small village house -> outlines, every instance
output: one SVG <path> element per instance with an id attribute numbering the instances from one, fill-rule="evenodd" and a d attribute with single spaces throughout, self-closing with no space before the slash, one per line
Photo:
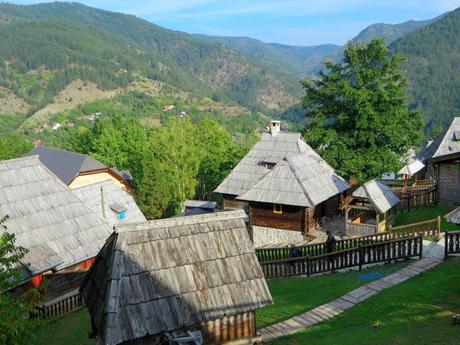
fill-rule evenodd
<path id="1" fill-rule="evenodd" d="M 74 188 L 72 191 L 75 195 L 92 209 L 96 214 L 102 218 L 112 226 L 125 223 L 130 223 L 145 222 L 146 219 L 130 194 L 112 182 L 112 180 L 107 180 L 84 186 Z"/>
<path id="2" fill-rule="evenodd" d="M 40 161 L 60 179 L 65 184 L 72 188 L 84 186 L 109 179 L 115 184 L 129 192 L 132 190 L 131 181 L 132 177 L 129 171 L 119 171 L 116 167 L 110 168 L 90 156 L 82 154 L 59 149 L 42 146 L 37 146 L 26 155 L 29 156 L 38 155 Z"/>
<path id="3" fill-rule="evenodd" d="M 343 192 L 350 187 L 342 178 L 335 173 L 334 169 L 309 146 L 303 140 L 300 133 L 280 132 L 280 121 L 273 121 L 270 127 L 270 132 L 263 134 L 260 140 L 238 164 L 214 191 L 223 195 L 224 207 L 244 208 L 248 212 L 254 243 L 257 246 L 269 243 L 302 241 L 309 232 L 317 228 L 323 218 L 337 214 Z"/>
<path id="4" fill-rule="evenodd" d="M 15 234 L 18 245 L 25 248 L 29 251 L 20 263 L 23 272 L 24 288 L 41 285 L 43 281 L 48 281 L 47 291 L 49 300 L 55 298 L 78 288 L 84 274 L 112 231 L 112 227 L 94 212 L 83 202 L 58 178 L 41 163 L 37 156 L 31 156 L 18 159 L 0 161 L 0 216 L 9 216 L 5 224 L 8 232 Z"/>
<path id="5" fill-rule="evenodd" d="M 350 196 L 345 199 L 342 207 L 345 212 L 345 234 L 348 236 L 363 236 L 375 234 L 386 230 L 389 212 L 393 207 L 399 203 L 399 199 L 387 186 L 378 180 L 374 179 L 357 188 Z"/>
<path id="6" fill-rule="evenodd" d="M 273 302 L 244 223 L 245 213 L 241 210 L 158 220 L 142 223 L 117 226 L 98 255 L 81 288 L 81 294 L 90 313 L 93 332 L 99 345 L 137 345 L 158 344 L 162 338 L 169 337 L 173 344 L 182 344 L 187 339 L 193 339 L 195 344 L 224 344 L 236 341 L 240 344 L 252 344 L 256 335 L 255 322 L 255 310 Z"/>

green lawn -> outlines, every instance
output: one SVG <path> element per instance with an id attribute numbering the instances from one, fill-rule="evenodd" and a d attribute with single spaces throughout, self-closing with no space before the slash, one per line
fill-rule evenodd
<path id="1" fill-rule="evenodd" d="M 404 267 L 407 263 L 398 263 L 373 267 L 367 270 L 336 273 L 314 277 L 297 277 L 269 280 L 267 282 L 273 298 L 274 304 L 271 306 L 259 309 L 256 315 L 257 328 L 261 328 L 284 320 L 309 310 L 333 300 L 371 281 L 371 279 L 365 280 L 359 278 L 359 276 L 371 273 L 380 273 L 385 275 L 396 271 Z"/>
<path id="2" fill-rule="evenodd" d="M 37 341 L 33 344 L 40 345 L 95 345 L 96 341 L 93 339 L 89 339 L 89 333 L 91 329 L 89 313 L 84 309 L 57 320 L 53 322 L 38 334 Z"/>
<path id="3" fill-rule="evenodd" d="M 328 345 L 332 344 L 349 345 L 385 345 L 389 344 L 402 345 L 460 345 L 460 325 L 452 325 L 451 317 L 455 314 L 460 313 L 460 258 L 450 258 L 448 261 L 435 268 L 392 288 L 383 291 L 377 295 L 330 320 L 295 335 L 277 340 L 273 345 L 298 345 L 302 344 L 317 345 Z"/>
<path id="4" fill-rule="evenodd" d="M 417 209 L 413 209 L 408 212 L 398 213 L 395 218 L 395 226 L 403 225 L 413 223 L 434 219 L 438 216 L 442 217 L 441 218 L 441 231 L 452 230 L 460 230 L 460 226 L 446 221 L 443 216 L 458 207 L 452 204 L 442 203 L 437 204 L 439 205 L 432 205 L 424 207 Z"/>

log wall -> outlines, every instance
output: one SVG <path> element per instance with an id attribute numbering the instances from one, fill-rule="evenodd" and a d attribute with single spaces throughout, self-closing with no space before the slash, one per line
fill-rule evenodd
<path id="1" fill-rule="evenodd" d="M 297 231 L 304 232 L 304 227 L 306 222 L 313 223 L 312 219 L 306 219 L 306 213 L 305 208 L 300 207 L 283 205 L 282 214 L 273 213 L 273 204 L 251 202 L 250 205 L 249 216 L 251 225 L 264 227 Z M 313 214 L 309 217 L 312 218 Z"/>
<path id="2" fill-rule="evenodd" d="M 440 201 L 443 201 L 456 203 L 460 203 L 460 161 L 451 161 L 449 162 L 441 162 L 437 164 L 437 168 L 438 178 L 437 180 L 439 193 L 439 197 Z"/>
<path id="3" fill-rule="evenodd" d="M 223 204 L 224 208 L 232 208 L 243 209 L 247 211 L 249 206 L 248 202 L 238 200 L 234 199 L 237 197 L 234 195 L 224 194 L 223 197 Z"/>

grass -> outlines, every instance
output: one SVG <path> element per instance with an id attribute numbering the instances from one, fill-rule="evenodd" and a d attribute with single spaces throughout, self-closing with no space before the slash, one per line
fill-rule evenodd
<path id="1" fill-rule="evenodd" d="M 423 207 L 417 209 L 413 209 L 408 212 L 398 213 L 395 218 L 395 226 L 403 225 L 408 224 L 434 219 L 438 216 L 442 217 L 441 218 L 441 231 L 452 230 L 460 230 L 460 226 L 446 221 L 443 216 L 451 211 L 457 207 L 456 205 L 445 203 L 440 203 L 437 205 L 431 205 Z"/>
<path id="2" fill-rule="evenodd" d="M 292 336 L 279 339 L 272 344 L 277 345 L 298 345 L 302 344 L 319 345 L 339 344 L 344 345 L 384 345 L 388 344 L 403 345 L 459 345 L 460 326 L 452 324 L 452 316 L 460 312 L 460 258 L 452 258 L 437 267 L 392 288 L 383 291 L 377 295 L 330 320 Z"/>
<path id="3" fill-rule="evenodd" d="M 59 345 L 63 344 L 70 345 L 95 345 L 96 341 L 93 339 L 89 339 L 89 333 L 91 329 L 90 318 L 89 314 L 86 309 L 70 314 L 64 318 L 58 319 L 51 323 L 38 334 L 36 345 Z"/>
<path id="4" fill-rule="evenodd" d="M 371 281 L 362 279 L 358 276 L 365 274 L 372 273 L 388 274 L 396 271 L 404 267 L 406 263 L 397 263 L 378 266 L 362 271 L 353 271 L 341 273 L 334 273 L 326 275 L 314 277 L 297 277 L 269 280 L 267 282 L 273 298 L 274 304 L 271 306 L 259 309 L 256 315 L 257 328 L 262 328 L 275 323 L 279 322 L 333 300 Z"/>

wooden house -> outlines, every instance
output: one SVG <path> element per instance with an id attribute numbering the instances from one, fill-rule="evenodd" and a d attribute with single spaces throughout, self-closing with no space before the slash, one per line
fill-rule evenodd
<path id="1" fill-rule="evenodd" d="M 125 223 L 145 222 L 146 219 L 130 194 L 112 182 L 112 180 L 107 180 L 89 185 L 74 188 L 72 191 L 76 196 L 86 204 L 98 215 L 112 226 Z"/>
<path id="2" fill-rule="evenodd" d="M 249 214 L 249 220 L 253 230 L 254 245 L 278 242 L 299 241 L 320 224 L 322 218 L 335 215 L 338 211 L 342 193 L 350 187 L 341 177 L 337 175 L 331 166 L 325 161 L 308 145 L 303 141 L 300 133 L 286 133 L 279 130 L 280 123 L 276 121 L 272 123 L 270 133 L 264 133 L 261 139 L 238 164 L 217 188 L 214 192 L 223 194 L 224 207 L 234 207 L 246 209 Z"/>
<path id="3" fill-rule="evenodd" d="M 344 200 L 343 208 L 345 211 L 345 234 L 348 236 L 364 236 L 374 234 L 385 231 L 388 218 L 388 211 L 400 201 L 398 197 L 387 186 L 378 180 L 374 179 L 357 188 L 349 197 Z"/>
<path id="4" fill-rule="evenodd" d="M 132 189 L 130 182 L 132 177 L 129 171 L 120 171 L 115 167 L 110 168 L 90 156 L 82 154 L 59 149 L 42 146 L 37 146 L 26 155 L 29 156 L 38 155 L 41 162 L 68 186 L 74 188 L 100 182 L 109 179 L 118 186 L 130 192 Z"/>
<path id="5" fill-rule="evenodd" d="M 116 226 L 115 231 L 102 249 L 81 287 L 81 294 L 90 313 L 93 333 L 97 338 L 97 345 L 137 345 L 158 344 L 162 338 L 176 339 L 172 344 L 184 343 L 185 339 L 194 338 L 199 345 L 201 339 L 204 344 L 224 344 L 236 341 L 240 344 L 253 343 L 256 334 L 255 323 L 255 309 L 272 304 L 272 299 L 248 235 L 244 221 L 245 213 L 241 210 L 158 220 L 137 224 Z"/>
<path id="6" fill-rule="evenodd" d="M 28 252 L 21 262 L 21 266 L 23 270 L 24 287 L 40 285 L 45 280 L 50 281 L 47 289 L 49 299 L 62 295 L 78 287 L 85 271 L 104 244 L 106 239 L 113 231 L 111 226 L 94 212 L 83 202 L 58 178 L 45 167 L 36 156 L 10 160 L 0 161 L 0 215 L 9 217 L 5 223 L 8 232 L 15 234 L 17 245 L 27 248 Z"/>
<path id="7" fill-rule="evenodd" d="M 440 201 L 460 203 L 460 117 L 455 117 L 449 127 L 442 133 L 426 148 L 420 154 L 428 166 L 429 173 L 436 182 L 438 190 L 438 197 Z"/>

